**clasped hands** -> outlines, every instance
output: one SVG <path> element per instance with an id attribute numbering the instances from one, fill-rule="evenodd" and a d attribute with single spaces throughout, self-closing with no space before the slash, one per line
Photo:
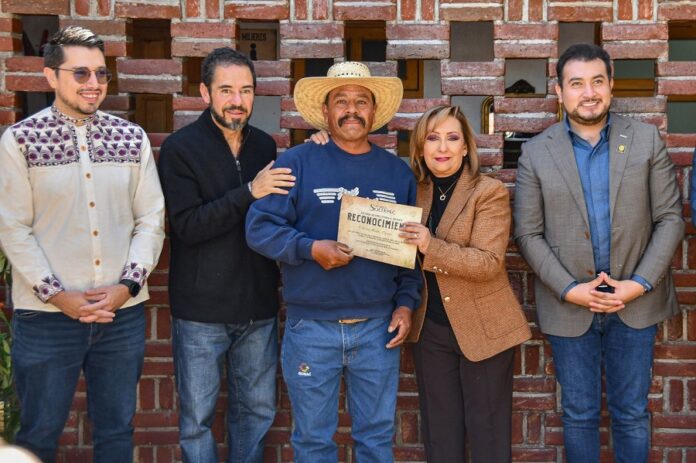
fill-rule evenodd
<path id="1" fill-rule="evenodd" d="M 130 298 L 129 290 L 125 285 L 119 284 L 96 288 L 85 291 L 62 291 L 49 299 L 49 302 L 60 309 L 64 314 L 83 323 L 107 323 L 112 322 L 115 316 L 115 311 L 119 308 Z"/>
<path id="2" fill-rule="evenodd" d="M 593 280 L 585 283 L 581 283 L 569 290 L 565 297 L 565 301 L 588 308 L 591 312 L 602 313 L 611 313 L 616 312 L 624 308 L 627 303 L 641 296 L 645 291 L 644 287 L 638 282 L 631 280 L 618 280 L 612 279 L 606 272 L 602 272 Z M 613 293 L 602 292 L 595 289 L 604 282 L 615 289 Z"/>

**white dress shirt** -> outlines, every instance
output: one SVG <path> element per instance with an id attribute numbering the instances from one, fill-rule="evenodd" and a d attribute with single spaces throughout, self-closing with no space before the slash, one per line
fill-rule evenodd
<path id="1" fill-rule="evenodd" d="M 62 290 L 84 290 L 116 284 L 123 278 L 140 282 L 142 289 L 136 298 L 129 299 L 122 307 L 129 307 L 147 299 L 146 277 L 156 265 L 163 244 L 164 201 L 150 144 L 145 132 L 133 123 L 99 111 L 85 120 L 72 119 L 53 108 L 47 108 L 7 129 L 0 140 L 0 245 L 12 264 L 13 285 L 12 290 L 14 308 L 56 312 L 60 310 L 46 301 Z"/>

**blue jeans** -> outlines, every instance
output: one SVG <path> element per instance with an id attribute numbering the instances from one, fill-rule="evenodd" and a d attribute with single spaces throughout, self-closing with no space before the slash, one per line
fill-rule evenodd
<path id="1" fill-rule="evenodd" d="M 563 337 L 547 335 L 552 347 L 554 363 L 558 380 L 561 386 L 564 430 L 564 443 L 568 463 L 598 462 L 600 458 L 599 424 L 600 420 L 602 366 L 605 373 L 607 402 L 610 415 L 613 446 L 616 463 L 641 463 L 647 461 L 650 435 L 649 416 L 647 408 L 653 358 L 653 349 L 656 325 L 643 329 L 634 329 L 624 324 L 616 313 L 608 314 L 595 314 L 592 324 L 586 333 L 578 337 Z"/>
<path id="2" fill-rule="evenodd" d="M 88 412 L 93 428 L 94 462 L 132 462 L 132 422 L 136 406 L 136 390 L 143 364 L 145 337 L 145 319 L 143 303 L 132 307 L 118 310 L 113 322 L 105 324 L 84 324 L 59 312 L 44 312 L 25 310 L 15 310 L 12 321 L 13 329 L 12 357 L 15 383 L 21 406 L 20 427 L 15 443 L 35 453 L 44 462 L 54 462 L 58 442 L 70 410 L 77 383 L 82 370 L 86 379 Z"/>
<path id="3" fill-rule="evenodd" d="M 240 324 L 204 323 L 173 318 L 173 340 L 176 381 L 179 398 L 180 420 L 180 444 L 183 460 L 187 462 L 198 463 L 218 462 L 215 438 L 211 431 L 221 382 L 223 361 L 227 368 L 228 405 L 227 416 L 229 439 L 229 451 L 228 462 L 242 463 L 261 462 L 263 458 L 263 440 L 275 417 L 276 380 L 278 353 L 277 318 Z"/>
<path id="4" fill-rule="evenodd" d="M 386 350 L 385 346 L 393 334 L 386 333 L 391 317 L 373 319 L 353 324 L 340 324 L 336 321 L 301 319 L 287 319 L 283 341 L 282 360 L 283 374 L 288 389 L 294 421 L 294 427 L 291 439 L 295 461 L 301 463 L 334 463 L 338 460 L 337 446 L 333 439 L 338 423 L 339 378 L 344 375 L 348 407 L 352 422 L 352 436 L 355 442 L 355 460 L 361 463 L 388 463 L 393 461 L 392 445 L 396 400 L 398 385 L 400 348 Z"/>

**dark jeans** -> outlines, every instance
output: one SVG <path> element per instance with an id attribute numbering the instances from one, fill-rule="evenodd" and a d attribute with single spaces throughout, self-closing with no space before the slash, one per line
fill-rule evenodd
<path id="1" fill-rule="evenodd" d="M 547 336 L 551 344 L 557 379 L 561 386 L 561 400 L 563 408 L 564 442 L 568 463 L 581 463 L 599 461 L 600 455 L 599 425 L 600 421 L 602 366 L 605 370 L 607 403 L 611 418 L 612 439 L 616 463 L 643 463 L 647 461 L 650 435 L 649 416 L 647 409 L 656 325 L 641 329 L 634 329 L 623 323 L 617 314 L 595 314 L 592 324 L 586 333 L 578 337 Z"/>
<path id="2" fill-rule="evenodd" d="M 468 436 L 472 463 L 507 463 L 511 461 L 511 436 L 512 390 L 514 348 L 508 349 L 490 358 L 477 362 L 469 361 L 461 351 L 451 327 L 437 324 L 426 317 L 419 341 L 414 347 L 414 358 L 418 385 L 421 414 L 421 426 L 428 463 L 462 463 L 466 461 L 465 441 Z"/>
<path id="3" fill-rule="evenodd" d="M 87 388 L 88 413 L 93 426 L 94 462 L 106 462 L 123 463 L 132 461 L 132 420 L 135 413 L 137 384 L 143 366 L 145 332 L 144 305 L 138 305 L 117 311 L 113 322 L 105 324 L 84 324 L 59 312 L 44 312 L 15 309 L 12 322 L 13 330 L 12 356 L 16 389 L 21 403 L 21 425 L 15 443 L 32 451 L 45 463 L 54 461 L 59 439 L 69 413 L 80 372 L 84 372 Z"/>

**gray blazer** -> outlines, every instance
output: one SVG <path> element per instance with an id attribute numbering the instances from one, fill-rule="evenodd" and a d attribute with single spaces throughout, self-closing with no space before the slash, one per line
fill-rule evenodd
<path id="1" fill-rule="evenodd" d="M 587 282 L 595 277 L 594 259 L 585 200 L 571 142 L 565 124 L 561 122 L 552 126 L 523 145 L 518 169 L 514 205 L 514 237 L 521 253 L 536 274 L 535 293 L 540 327 L 544 333 L 572 337 L 581 335 L 587 330 L 594 314 L 583 307 L 561 301 L 561 294 L 572 281 Z M 618 314 L 625 323 L 634 328 L 645 328 L 678 312 L 678 305 L 671 274 L 671 262 L 677 246 L 683 238 L 684 228 L 679 190 L 672 163 L 655 126 L 612 114 L 609 141 L 610 164 L 611 238 L 610 272 L 614 279 L 629 279 L 634 272 L 646 279 L 653 287 L 652 291 L 630 302 Z"/>

